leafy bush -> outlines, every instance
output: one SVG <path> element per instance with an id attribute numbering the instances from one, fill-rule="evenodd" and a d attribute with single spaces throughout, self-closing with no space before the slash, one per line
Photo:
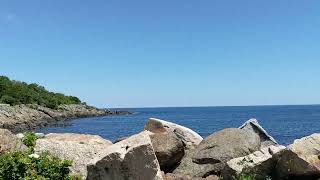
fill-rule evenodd
<path id="1" fill-rule="evenodd" d="M 66 96 L 60 93 L 54 93 L 47 90 L 45 88 L 34 83 L 32 84 L 28 84 L 24 82 L 15 81 L 11 80 L 7 77 L 3 76 L 0 76 L 0 103 L 11 104 L 9 105 L 30 104 L 36 104 L 50 108 L 56 109 L 59 105 L 64 104 L 80 104 L 81 102 L 78 97 L 70 96 Z"/>
<path id="2" fill-rule="evenodd" d="M 242 175 L 241 173 L 237 179 L 240 180 L 255 180 L 255 175 L 251 174 L 250 174 L 243 173 Z"/>
<path id="3" fill-rule="evenodd" d="M 35 133 L 31 132 L 27 132 L 23 134 L 25 135 L 24 136 L 22 140 L 22 141 L 26 146 L 30 148 L 34 148 L 35 144 L 36 146 L 37 135 L 36 137 Z"/>
<path id="4" fill-rule="evenodd" d="M 46 153 L 41 154 L 38 158 L 31 156 L 26 152 L 16 152 L 12 153 L 5 154 L 0 156 L 0 180 L 13 180 L 28 179 L 59 180 L 67 180 L 71 179 L 70 172 L 71 161 L 61 160 L 57 158 Z"/>
<path id="5" fill-rule="evenodd" d="M 29 147 L 29 149 L 23 152 L 14 152 L 0 155 L 0 180 L 34 180 L 32 179 L 41 180 L 80 180 L 82 177 L 70 175 L 70 170 L 69 168 L 72 164 L 72 162 L 67 160 L 61 160 L 53 156 L 48 153 L 43 153 L 39 155 L 34 154 L 34 148 L 36 144 L 37 137 L 34 132 L 24 133 L 24 137 L 22 140 L 25 145 Z"/>
<path id="6" fill-rule="evenodd" d="M 16 100 L 14 100 L 16 99 L 12 97 L 7 95 L 3 95 L 0 100 L 0 102 L 7 104 L 14 104 Z"/>

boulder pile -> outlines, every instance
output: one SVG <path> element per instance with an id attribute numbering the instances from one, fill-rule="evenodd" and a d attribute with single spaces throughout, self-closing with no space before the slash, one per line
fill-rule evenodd
<path id="1" fill-rule="evenodd" d="M 151 118 L 146 124 L 143 131 L 129 137 L 122 138 L 113 143 L 95 135 L 71 134 L 67 133 L 57 134 L 49 134 L 37 140 L 35 148 L 35 153 L 48 152 L 62 159 L 68 159 L 74 161 L 71 169 L 74 174 L 81 175 L 83 179 L 92 180 L 218 180 L 255 179 L 259 180 L 270 179 L 282 180 L 289 179 L 320 179 L 320 134 L 315 134 L 296 140 L 290 145 L 286 147 L 278 144 L 255 119 L 250 119 L 238 128 L 228 128 L 215 132 L 204 139 L 200 135 L 188 128 L 167 121 Z M 5 130 L 0 132 L 0 150 L 7 151 L 26 148 L 9 132 Z"/>

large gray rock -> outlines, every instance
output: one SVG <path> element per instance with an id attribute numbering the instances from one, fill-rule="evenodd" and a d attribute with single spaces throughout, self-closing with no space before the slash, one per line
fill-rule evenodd
<path id="1" fill-rule="evenodd" d="M 20 139 L 19 139 L 13 134 L 8 130 L 4 129 L 0 129 L 0 154 L 16 151 L 22 151 L 27 149 L 27 147 L 22 143 Z"/>
<path id="2" fill-rule="evenodd" d="M 101 136 L 94 135 L 74 134 L 70 133 L 56 134 L 52 133 L 47 135 L 43 138 L 36 141 L 35 152 L 40 153 L 48 151 L 48 152 L 61 159 L 73 160 L 73 163 L 71 169 L 74 174 L 82 175 L 85 178 L 87 174 L 87 164 L 93 159 L 99 156 L 99 152 L 104 150 L 108 148 L 112 144 L 111 142 L 100 137 Z"/>
<path id="3" fill-rule="evenodd" d="M 293 144 L 289 145 L 287 149 L 281 152 L 279 156 L 279 159 L 276 170 L 277 178 L 280 179 L 316 179 L 320 178 L 320 134 L 312 134 L 312 135 L 299 139 L 295 140 Z"/>
<path id="4" fill-rule="evenodd" d="M 155 133 L 160 132 L 164 132 L 167 130 L 169 130 L 175 133 L 179 139 L 180 138 L 185 144 L 192 145 L 198 145 L 203 139 L 199 134 L 188 128 L 177 124 L 162 120 L 154 118 L 150 118 L 146 125 L 145 126 L 145 130 L 147 130 Z"/>
<path id="5" fill-rule="evenodd" d="M 222 169 L 227 161 L 234 158 L 238 157 L 245 156 L 259 149 L 261 144 L 260 140 L 258 135 L 252 134 L 244 130 L 235 128 L 229 128 L 217 132 L 209 136 L 200 143 L 197 147 L 194 155 L 192 159 L 195 163 L 203 165 L 209 165 L 208 169 L 206 169 L 206 173 L 202 175 L 205 177 L 212 174 L 219 174 Z"/>
<path id="6" fill-rule="evenodd" d="M 260 145 L 260 141 L 258 135 L 253 135 L 243 130 L 234 128 L 228 128 L 217 132 L 209 136 L 200 143 L 196 150 L 196 153 L 193 159 L 195 163 L 196 162 L 200 164 L 214 163 L 225 162 L 233 158 L 249 154 L 259 149 Z"/>
<path id="7" fill-rule="evenodd" d="M 181 160 L 184 155 L 184 145 L 182 142 L 173 132 L 169 131 L 164 131 L 166 132 L 153 133 L 149 133 L 150 138 L 156 155 L 160 165 L 162 171 L 167 172 L 171 172 L 178 164 Z"/>
<path id="8" fill-rule="evenodd" d="M 245 173 L 249 174 L 254 175 L 257 180 L 259 179 L 264 180 L 268 177 L 271 177 L 274 170 L 278 159 L 273 156 L 278 153 L 286 147 L 282 146 L 277 146 L 271 145 L 271 146 L 263 148 L 260 150 L 246 156 L 242 157 L 235 158 L 228 161 L 226 165 L 222 171 L 221 176 L 226 180 L 232 180 L 239 176 L 241 173 Z"/>
<path id="9" fill-rule="evenodd" d="M 161 180 L 163 179 L 161 174 L 160 167 L 153 148 L 148 132 L 144 131 L 144 132 L 132 136 L 115 144 L 100 152 L 100 157 L 95 159 L 87 166 L 88 172 L 87 180 Z"/>
<path id="10" fill-rule="evenodd" d="M 196 147 L 189 146 L 180 164 L 172 173 L 178 174 L 182 174 L 189 175 L 193 177 L 206 177 L 210 175 L 214 175 L 219 174 L 224 167 L 226 162 L 234 158 L 245 156 L 253 152 L 258 150 L 260 147 L 260 141 L 258 135 L 253 135 L 243 130 L 235 128 L 229 128 L 217 132 L 209 136 L 205 139 Z"/>
<path id="11" fill-rule="evenodd" d="M 179 164 L 181 160 L 184 155 L 184 150 L 185 146 L 183 142 L 177 137 L 175 133 L 171 131 L 166 129 L 162 129 L 162 131 L 155 131 L 153 132 L 147 131 L 151 140 L 152 144 L 153 147 L 161 168 L 161 170 L 167 173 L 170 172 Z M 123 137 L 118 139 L 113 143 L 117 143 L 122 141 L 128 138 L 129 137 Z"/>
<path id="12" fill-rule="evenodd" d="M 173 172 L 175 174 L 185 175 L 193 178 L 194 179 L 196 177 L 201 178 L 199 177 L 204 177 L 208 172 L 209 171 L 215 167 L 214 164 L 198 164 L 193 162 L 192 159 L 194 155 L 195 151 L 195 147 L 191 146 L 190 146 L 185 150 L 185 154 L 181 161 L 179 165 Z"/>
<path id="13" fill-rule="evenodd" d="M 241 129 L 242 129 L 253 135 L 255 135 L 255 134 L 259 136 L 261 144 L 261 148 L 267 147 L 272 145 L 276 145 L 278 144 L 275 139 L 266 132 L 258 122 L 256 119 L 251 119 L 247 121 L 244 124 L 238 128 Z"/>

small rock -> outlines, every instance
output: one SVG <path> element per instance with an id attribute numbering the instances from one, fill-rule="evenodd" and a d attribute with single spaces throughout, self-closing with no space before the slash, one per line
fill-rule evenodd
<path id="1" fill-rule="evenodd" d="M 19 139 L 23 139 L 24 138 L 24 134 L 23 133 L 20 133 L 16 134 L 16 137 Z"/>
<path id="2" fill-rule="evenodd" d="M 45 134 L 43 133 L 35 133 L 36 137 L 41 138 L 45 137 Z"/>

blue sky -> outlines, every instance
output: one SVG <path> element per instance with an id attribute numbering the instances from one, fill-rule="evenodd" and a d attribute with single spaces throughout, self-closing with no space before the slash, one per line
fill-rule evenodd
<path id="1" fill-rule="evenodd" d="M 42 84 L 50 90 L 78 96 L 90 104 L 102 107 L 144 107 L 167 106 L 205 106 L 230 105 L 308 104 L 320 104 L 320 46 L 320 1 L 276 0 L 263 1 L 251 0 L 205 0 L 201 1 L 183 0 L 164 0 L 160 1 L 140 0 L 109 0 L 97 0 L 91 1 L 67 0 L 1 0 L 0 5 L 0 73 L 13 79 Z"/>

